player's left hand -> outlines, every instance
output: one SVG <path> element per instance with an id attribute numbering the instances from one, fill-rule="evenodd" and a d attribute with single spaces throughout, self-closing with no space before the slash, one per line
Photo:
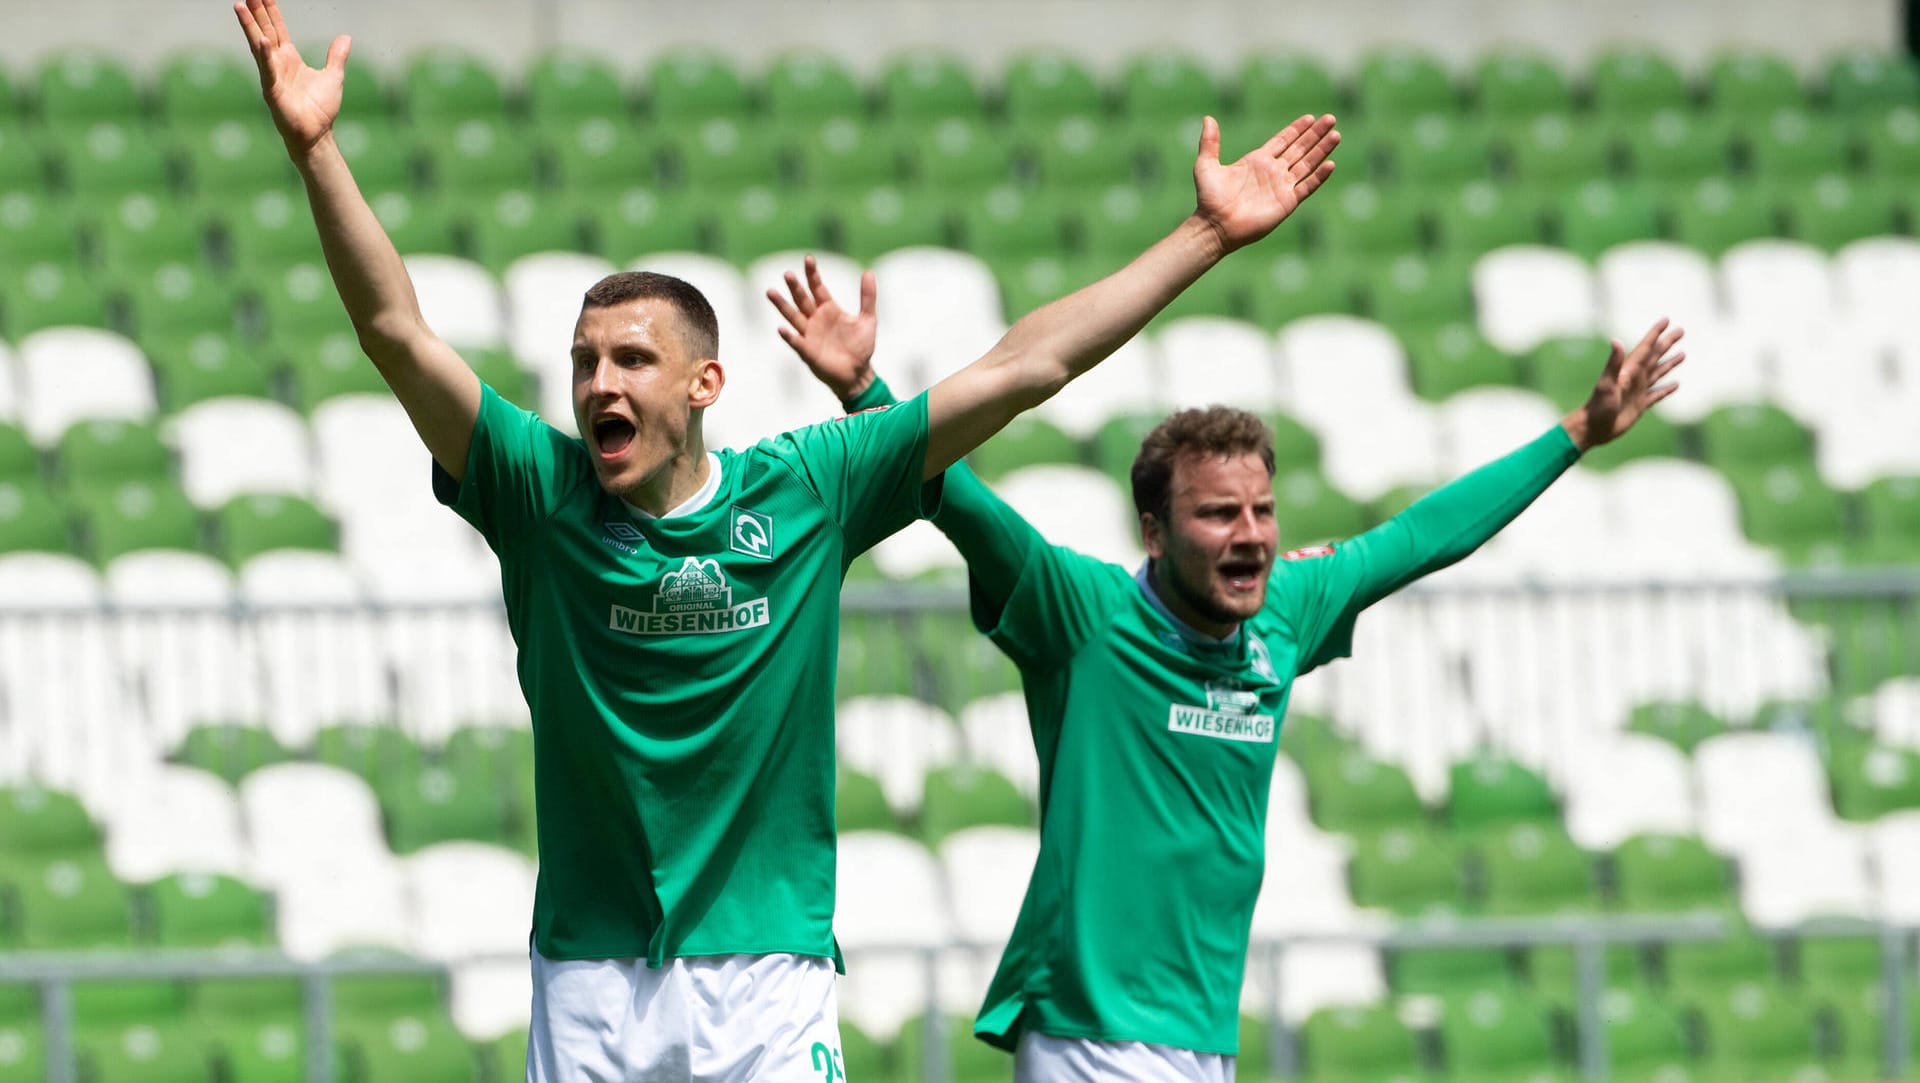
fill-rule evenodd
<path id="1" fill-rule="evenodd" d="M 1677 390 L 1678 383 L 1661 382 L 1685 360 L 1685 352 L 1673 350 L 1685 333 L 1664 317 L 1656 322 L 1629 352 L 1619 340 L 1614 340 L 1605 366 L 1587 402 L 1569 417 L 1565 426 L 1581 451 L 1610 442 L 1627 432 L 1647 410 Z"/>
<path id="2" fill-rule="evenodd" d="M 766 295 L 790 326 L 778 328 L 779 334 L 814 374 L 843 402 L 849 401 L 866 389 L 873 377 L 871 362 L 877 335 L 877 285 L 874 273 L 869 269 L 861 277 L 859 311 L 852 314 L 837 304 L 818 269 L 816 260 L 810 254 L 804 261 L 805 282 L 791 270 L 784 277 L 791 300 L 777 289 L 769 289 Z"/>
<path id="3" fill-rule="evenodd" d="M 1261 239 L 1281 223 L 1331 176 L 1335 163 L 1328 158 L 1341 139 L 1333 115 L 1302 116 L 1254 150 L 1230 165 L 1219 162 L 1220 128 L 1214 117 L 1204 117 L 1194 172 L 1198 216 L 1215 232 L 1225 254 Z"/>

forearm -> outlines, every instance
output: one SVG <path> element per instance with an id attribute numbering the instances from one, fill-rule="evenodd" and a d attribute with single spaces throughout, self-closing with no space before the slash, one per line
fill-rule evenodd
<path id="1" fill-rule="evenodd" d="M 425 325 L 411 279 L 399 254 L 360 191 L 330 132 L 294 158 L 304 183 L 321 244 L 334 284 L 365 350 L 376 365 L 385 369 L 389 361 L 406 354 L 410 343 L 431 332 Z"/>
<path id="2" fill-rule="evenodd" d="M 1364 551 L 1357 555 L 1365 569 L 1358 593 L 1363 607 L 1410 582 L 1463 559 L 1505 527 L 1577 460 L 1579 452 L 1568 429 L 1557 425 L 1528 444 L 1437 489 L 1391 519 L 1347 543 Z"/>

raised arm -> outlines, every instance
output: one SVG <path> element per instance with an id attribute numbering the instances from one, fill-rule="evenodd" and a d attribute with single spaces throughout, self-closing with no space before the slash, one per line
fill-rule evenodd
<path id="1" fill-rule="evenodd" d="M 932 478 L 1005 426 L 1014 416 L 1041 403 L 1124 344 L 1177 295 L 1227 254 L 1266 236 L 1329 177 L 1334 163 L 1327 158 L 1339 141 L 1332 116 L 1302 117 L 1230 166 L 1219 162 L 1220 131 L 1213 117 L 1204 119 L 1195 167 L 1196 210 L 1172 232 L 1119 271 L 1025 316 L 984 356 L 937 384 L 928 394 L 929 435 L 924 477 Z"/>
<path id="2" fill-rule="evenodd" d="M 308 67 L 294 45 L 275 0 L 245 0 L 233 6 L 257 64 L 266 103 L 304 183 L 328 267 L 362 347 L 399 400 L 435 461 L 457 481 L 462 478 L 481 399 L 480 381 L 460 357 L 425 324 L 411 280 L 399 255 L 359 190 L 333 137 L 333 124 L 341 107 L 344 70 L 351 40 L 343 35 L 332 42 L 323 69 Z"/>

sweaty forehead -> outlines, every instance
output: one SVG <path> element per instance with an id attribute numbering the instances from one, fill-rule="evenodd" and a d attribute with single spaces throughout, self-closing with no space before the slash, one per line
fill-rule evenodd
<path id="1" fill-rule="evenodd" d="M 1174 503 L 1192 505 L 1217 500 L 1239 501 L 1271 498 L 1272 480 L 1261 457 L 1252 451 L 1238 454 L 1199 453 L 1183 454 L 1175 460 L 1171 478 L 1170 493 Z"/>
<path id="2" fill-rule="evenodd" d="M 668 301 L 656 298 L 644 298 L 609 306 L 584 307 L 577 320 L 573 340 L 574 348 L 606 349 L 617 346 L 643 346 L 663 355 L 683 353 L 687 338 L 683 317 Z"/>

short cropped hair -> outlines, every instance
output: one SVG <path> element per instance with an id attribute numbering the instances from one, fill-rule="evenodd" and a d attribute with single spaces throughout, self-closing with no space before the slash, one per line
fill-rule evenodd
<path id="1" fill-rule="evenodd" d="M 1259 455 L 1270 478 L 1275 472 L 1275 454 L 1271 432 L 1258 416 L 1242 410 L 1217 405 L 1201 409 L 1189 409 L 1176 412 L 1147 434 L 1129 472 L 1133 499 L 1137 514 L 1151 513 L 1164 523 L 1170 518 L 1171 482 L 1176 462 L 1185 457 L 1235 456 L 1250 453 Z"/>
<path id="2" fill-rule="evenodd" d="M 610 307 L 636 300 L 661 299 L 670 303 L 680 314 L 686 331 L 686 344 L 696 359 L 717 359 L 719 334 L 716 316 L 710 303 L 696 287 L 680 278 L 652 272 L 635 271 L 616 273 L 603 278 L 585 292 L 582 309 Z"/>

